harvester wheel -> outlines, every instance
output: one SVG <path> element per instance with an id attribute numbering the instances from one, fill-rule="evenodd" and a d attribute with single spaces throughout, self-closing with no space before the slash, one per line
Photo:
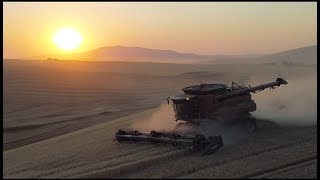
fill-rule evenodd
<path id="1" fill-rule="evenodd" d="M 255 132 L 257 127 L 256 123 L 256 119 L 250 115 L 246 120 L 245 123 L 245 128 L 249 131 L 247 132 L 251 133 Z"/>

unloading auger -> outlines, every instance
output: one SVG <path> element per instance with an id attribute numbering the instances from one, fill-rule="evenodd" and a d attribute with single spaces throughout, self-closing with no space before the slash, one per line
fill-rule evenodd
<path id="1" fill-rule="evenodd" d="M 153 131 L 149 132 L 140 132 L 135 130 L 131 131 L 127 131 L 120 129 L 116 133 L 114 141 L 123 142 L 145 142 L 155 144 L 159 143 L 164 144 L 170 144 L 174 146 L 189 147 L 191 151 L 195 151 L 202 150 L 204 155 L 212 154 L 223 146 L 222 138 L 220 135 L 214 136 L 205 137 L 204 135 L 200 134 L 194 136 L 175 134 L 177 133 Z"/>

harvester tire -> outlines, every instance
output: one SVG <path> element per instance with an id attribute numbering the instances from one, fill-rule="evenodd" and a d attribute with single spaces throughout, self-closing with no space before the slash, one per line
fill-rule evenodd
<path id="1" fill-rule="evenodd" d="M 254 133 L 256 130 L 257 129 L 256 120 L 254 117 L 250 116 L 246 119 L 245 123 L 245 127 L 249 133 Z"/>

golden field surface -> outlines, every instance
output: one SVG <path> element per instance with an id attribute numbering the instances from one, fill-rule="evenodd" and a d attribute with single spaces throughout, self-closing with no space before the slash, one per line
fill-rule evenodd
<path id="1" fill-rule="evenodd" d="M 317 178 L 317 87 L 316 76 L 317 70 L 315 66 L 280 66 L 252 64 L 184 64 L 113 62 L 3 60 L 4 79 L 3 96 L 3 178 Z M 274 81 L 278 76 L 288 81 L 288 85 L 279 87 L 272 91 L 268 89 L 252 95 L 257 105 L 257 111 L 253 113 L 257 120 L 258 130 L 252 134 L 245 134 L 231 128 L 225 130 L 211 129 L 223 136 L 225 146 L 212 155 L 204 156 L 197 152 L 192 153 L 188 150 L 165 145 L 122 143 L 112 141 L 118 129 L 128 127 L 151 130 L 172 129 L 175 125 L 172 107 L 164 102 L 167 97 L 182 93 L 181 88 L 191 85 L 203 83 L 224 83 L 230 85 L 232 81 L 242 85 L 253 85 Z"/>

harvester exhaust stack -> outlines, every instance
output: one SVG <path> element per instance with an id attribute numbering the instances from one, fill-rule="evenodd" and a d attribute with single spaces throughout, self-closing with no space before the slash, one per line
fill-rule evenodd
<path id="1" fill-rule="evenodd" d="M 222 137 L 220 136 L 221 135 L 212 137 L 213 136 L 206 137 L 202 134 L 198 134 L 194 136 L 188 136 L 176 134 L 177 133 L 163 132 L 152 131 L 150 132 L 140 132 L 135 130 L 133 131 L 125 131 L 121 129 L 119 129 L 116 134 L 115 137 L 114 141 L 123 142 L 148 142 L 154 144 L 158 143 L 167 144 L 171 144 L 175 146 L 189 147 L 191 151 L 203 150 L 203 155 L 207 155 L 213 153 L 222 147 L 223 145 Z"/>

